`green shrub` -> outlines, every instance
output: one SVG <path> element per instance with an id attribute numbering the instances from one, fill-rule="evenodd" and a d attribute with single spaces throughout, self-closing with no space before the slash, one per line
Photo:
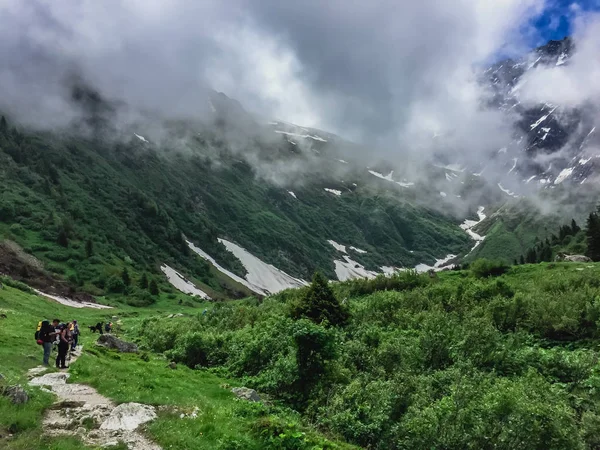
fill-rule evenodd
<path id="1" fill-rule="evenodd" d="M 479 278 L 494 277 L 499 276 L 505 273 L 509 270 L 509 266 L 501 261 L 493 261 L 485 259 L 478 259 L 470 265 L 470 269 L 474 276 Z"/>

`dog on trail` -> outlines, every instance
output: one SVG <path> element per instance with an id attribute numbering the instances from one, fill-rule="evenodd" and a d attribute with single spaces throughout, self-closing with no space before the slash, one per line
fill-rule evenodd
<path id="1" fill-rule="evenodd" d="M 102 323 L 98 322 L 95 326 L 88 326 L 88 327 L 92 333 L 95 333 L 97 331 L 101 334 L 103 334 L 102 327 Z"/>

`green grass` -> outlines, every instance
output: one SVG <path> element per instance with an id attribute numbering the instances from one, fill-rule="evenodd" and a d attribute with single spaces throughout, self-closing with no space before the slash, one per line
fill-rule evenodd
<path id="1" fill-rule="evenodd" d="M 26 385 L 26 370 L 41 364 L 42 350 L 35 342 L 33 336 L 38 320 L 57 317 L 64 321 L 77 319 L 81 326 L 81 342 L 84 346 L 84 353 L 71 368 L 71 381 L 89 384 L 106 396 L 118 403 L 134 401 L 159 406 L 164 405 L 176 408 L 160 412 L 157 420 L 147 426 L 146 433 L 164 448 L 182 449 L 245 449 L 284 448 L 265 441 L 272 434 L 260 433 L 262 429 L 272 430 L 266 424 L 281 422 L 294 429 L 296 433 L 305 433 L 304 440 L 330 448 L 352 448 L 343 444 L 334 444 L 302 423 L 298 416 L 286 408 L 253 404 L 237 400 L 229 390 L 228 385 L 240 385 L 237 381 L 226 380 L 201 370 L 193 370 L 181 365 L 175 370 L 167 368 L 168 361 L 161 356 L 143 353 L 148 356 L 119 354 L 93 345 L 97 336 L 83 326 L 108 319 L 115 314 L 124 322 L 119 334 L 127 340 L 135 336 L 130 332 L 147 317 L 158 316 L 164 319 L 169 314 L 180 312 L 195 318 L 207 304 L 200 304 L 193 308 L 179 305 L 177 300 L 163 296 L 153 307 L 140 309 L 126 306 L 110 310 L 77 309 L 67 307 L 7 286 L 0 292 L 0 313 L 6 314 L 6 319 L 0 319 L 0 352 L 1 370 L 10 384 L 17 383 Z M 41 422 L 44 410 L 52 403 L 52 396 L 32 387 L 27 387 L 32 400 L 24 406 L 14 406 L 6 399 L 0 396 L 0 435 L 14 433 L 13 439 L 0 438 L 0 448 L 9 450 L 26 449 L 62 449 L 71 450 L 87 448 L 75 438 L 49 438 L 42 436 Z M 197 418 L 180 419 L 180 412 L 190 413 L 197 407 L 199 411 Z"/>

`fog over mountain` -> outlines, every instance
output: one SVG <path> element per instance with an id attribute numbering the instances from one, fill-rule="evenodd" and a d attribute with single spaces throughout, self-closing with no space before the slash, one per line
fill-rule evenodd
<path id="1" fill-rule="evenodd" d="M 463 0 L 446 5 L 428 0 L 399 6 L 397 2 L 383 1 L 351 5 L 339 1 L 291 3 L 245 0 L 228 2 L 177 0 L 170 2 L 131 0 L 110 0 L 105 2 L 62 0 L 38 0 L 27 2 L 4 0 L 0 1 L 0 52 L 3 60 L 0 77 L 4 92 L 0 107 L 22 123 L 42 128 L 65 126 L 81 116 L 81 105 L 73 106 L 73 83 L 83 83 L 114 103 L 111 119 L 120 126 L 146 121 L 148 132 L 158 134 L 161 121 L 174 119 L 203 120 L 213 117 L 214 88 L 241 102 L 241 106 L 219 110 L 238 119 L 244 107 L 260 123 L 275 119 L 329 131 L 362 145 L 352 151 L 365 165 L 385 161 L 397 166 L 420 167 L 433 161 L 466 166 L 475 174 L 484 169 L 487 179 L 509 185 L 510 193 L 557 157 L 544 152 L 523 158 L 528 146 L 519 136 L 524 111 L 493 104 L 498 95 L 497 83 L 481 75 L 497 61 L 523 60 L 528 69 L 519 80 L 518 101 L 524 108 L 546 103 L 595 110 L 599 91 L 596 62 L 598 18 L 571 8 L 575 23 L 574 52 L 568 63 L 560 67 L 537 64 L 530 52 L 533 42 L 543 43 L 532 21 L 549 5 L 541 0 L 490 2 Z M 515 183 L 504 179 L 515 157 L 523 179 Z M 247 139 L 229 133 L 234 147 L 247 148 Z M 490 155 L 507 148 L 506 157 L 490 162 Z M 428 178 L 430 174 L 410 169 L 415 178 Z M 557 172 L 546 178 L 554 180 L 567 163 Z M 271 166 L 261 172 L 274 173 Z"/>

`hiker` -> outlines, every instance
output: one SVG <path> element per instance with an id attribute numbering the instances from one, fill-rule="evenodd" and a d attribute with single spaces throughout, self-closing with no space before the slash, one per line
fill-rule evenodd
<path id="1" fill-rule="evenodd" d="M 62 369 L 67 369 L 66 360 L 67 354 L 69 350 L 71 342 L 70 343 L 71 334 L 69 328 L 70 324 L 61 324 L 60 326 L 58 349 L 58 354 L 56 360 L 56 367 Z"/>
<path id="2" fill-rule="evenodd" d="M 105 325 L 105 331 L 106 333 L 110 333 L 112 328 L 112 323 L 107 322 Z"/>
<path id="3" fill-rule="evenodd" d="M 78 320 L 74 320 L 72 323 L 71 331 L 72 335 L 72 343 L 71 350 L 75 350 L 78 344 L 78 337 L 80 333 L 79 328 L 77 321 Z"/>
<path id="4" fill-rule="evenodd" d="M 40 329 L 36 336 L 39 344 L 40 340 L 43 347 L 43 365 L 48 366 L 49 364 L 49 359 L 54 341 L 56 337 L 56 329 L 60 323 L 59 319 L 54 319 L 51 325 L 47 320 L 42 321 Z"/>

